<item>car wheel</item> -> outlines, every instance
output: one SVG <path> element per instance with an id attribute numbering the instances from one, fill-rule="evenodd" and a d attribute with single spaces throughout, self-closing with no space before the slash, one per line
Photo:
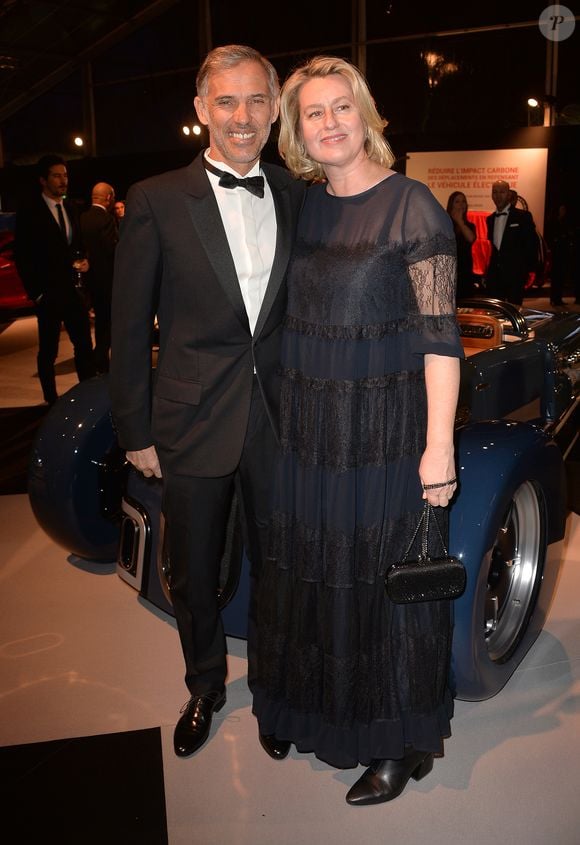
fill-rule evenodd
<path id="1" fill-rule="evenodd" d="M 460 492 L 450 509 L 449 532 L 449 551 L 463 560 L 467 573 L 466 591 L 454 603 L 454 625 L 452 663 L 452 680 L 457 698 L 464 700 L 484 700 L 497 694 L 511 677 L 543 628 L 556 587 L 562 559 L 561 543 L 565 532 L 565 479 L 562 455 L 555 443 L 535 427 L 511 421 L 489 421 L 466 426 L 458 432 L 457 447 Z"/>
<path id="2" fill-rule="evenodd" d="M 489 555 L 487 586 L 484 599 L 484 640 L 489 658 L 493 663 L 500 664 L 508 660 L 517 648 L 523 637 L 537 598 L 543 570 L 546 548 L 544 510 L 540 492 L 534 483 L 526 481 L 517 488 L 507 508 L 500 518 L 495 543 Z"/>

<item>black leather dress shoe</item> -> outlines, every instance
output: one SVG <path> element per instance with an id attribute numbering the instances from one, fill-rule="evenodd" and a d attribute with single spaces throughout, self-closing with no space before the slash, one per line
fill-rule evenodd
<path id="1" fill-rule="evenodd" d="M 174 735 L 174 749 L 177 756 L 184 757 L 191 755 L 201 747 L 207 739 L 210 731 L 213 713 L 219 711 L 225 703 L 226 699 L 225 691 L 215 691 L 197 696 L 192 696 L 182 710 L 182 715 L 176 725 Z"/>
<path id="2" fill-rule="evenodd" d="M 433 754 L 408 749 L 402 759 L 396 760 L 375 760 L 348 792 L 345 800 L 352 805 L 367 805 L 380 803 L 392 800 L 400 795 L 403 791 L 411 777 L 415 780 L 420 780 L 432 770 L 433 764 Z"/>
<path id="3" fill-rule="evenodd" d="M 287 757 L 292 742 L 288 741 L 279 740 L 273 735 L 264 735 L 260 733 L 259 738 L 260 743 L 269 756 L 276 760 L 281 760 Z"/>

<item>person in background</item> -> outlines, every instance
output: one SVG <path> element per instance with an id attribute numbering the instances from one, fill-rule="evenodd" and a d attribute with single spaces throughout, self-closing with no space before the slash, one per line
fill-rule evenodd
<path id="1" fill-rule="evenodd" d="M 225 638 L 218 606 L 219 570 L 234 490 L 240 504 L 244 542 L 251 565 L 251 595 L 248 625 L 248 683 L 251 689 L 256 672 L 254 588 L 264 556 L 271 505 L 272 470 L 278 449 L 279 386 L 279 351 L 286 296 L 285 274 L 304 186 L 281 167 L 259 160 L 279 111 L 279 82 L 274 66 L 251 47 L 231 44 L 210 51 L 198 72 L 195 106 L 199 120 L 209 129 L 209 146 L 188 167 L 142 181 L 130 189 L 116 254 L 113 300 L 113 336 L 110 379 L 113 414 L 121 446 L 130 462 L 147 477 L 163 478 L 163 512 L 168 533 L 171 571 L 171 596 L 185 661 L 185 680 L 190 695 L 174 731 L 174 752 L 181 757 L 195 753 L 208 738 L 213 714 L 225 704 L 227 667 Z M 151 333 L 155 313 L 158 321 L 159 345 L 157 368 L 152 378 Z M 285 752 L 272 736 L 259 738 L 266 752 L 275 758 Z"/>
<path id="2" fill-rule="evenodd" d="M 455 314 L 456 246 L 450 218 L 426 186 L 390 169 L 394 157 L 382 133 L 386 123 L 379 115 L 365 79 L 356 67 L 342 58 L 318 56 L 293 72 L 282 86 L 279 152 L 293 175 L 311 182 L 301 214 L 288 277 L 288 305 L 282 346 L 281 455 L 275 488 L 270 552 L 262 574 L 259 595 L 259 676 L 252 705 L 261 731 L 340 768 L 368 766 L 345 797 L 350 805 L 376 804 L 398 797 L 410 779 L 427 775 L 450 732 L 453 698 L 449 677 L 452 625 L 449 601 L 396 605 L 385 595 L 384 574 L 392 563 L 402 558 L 427 500 L 439 509 L 439 519 L 445 531 L 445 509 L 457 488 L 453 438 L 462 351 Z"/>
<path id="3" fill-rule="evenodd" d="M 99 182 L 92 188 L 92 203 L 90 208 L 81 214 L 80 220 L 82 236 L 87 252 L 90 268 L 87 277 L 87 285 L 94 313 L 95 343 L 94 356 L 97 373 L 107 373 L 109 369 L 109 360 L 111 340 L 111 306 L 115 248 L 118 240 L 118 230 L 112 213 L 115 197 L 114 187 L 104 182 Z"/>
<path id="4" fill-rule="evenodd" d="M 547 221 L 546 230 L 546 240 L 551 253 L 550 290 L 550 303 L 555 306 L 560 307 L 564 306 L 563 296 L 567 285 L 572 283 L 575 245 L 575 229 L 574 222 L 566 204 L 560 204 L 556 215 Z"/>
<path id="5" fill-rule="evenodd" d="M 118 226 L 120 224 L 123 218 L 125 213 L 125 202 L 121 200 L 114 201 L 113 213 Z"/>
<path id="6" fill-rule="evenodd" d="M 58 397 L 56 384 L 55 365 L 58 354 L 61 327 L 63 323 L 73 346 L 75 367 L 80 382 L 96 375 L 88 310 L 75 285 L 73 262 L 78 273 L 86 274 L 90 266 L 86 258 L 76 206 L 67 199 L 68 173 L 64 159 L 56 155 L 47 155 L 38 160 L 37 167 L 41 193 L 31 204 L 17 211 L 15 231 L 15 262 L 27 294 L 35 302 L 39 345 L 37 359 L 39 377 L 44 399 L 51 406 Z"/>
<path id="7" fill-rule="evenodd" d="M 457 300 L 475 295 L 475 284 L 473 268 L 472 246 L 476 239 L 476 225 L 467 219 L 468 206 L 467 199 L 463 192 L 455 191 L 449 196 L 446 209 L 452 221 L 455 235 L 457 251 Z"/>
<path id="8" fill-rule="evenodd" d="M 538 239 L 531 212 L 518 209 L 510 203 L 510 187 L 506 181 L 498 180 L 492 184 L 492 198 L 497 210 L 488 216 L 486 221 L 489 240 L 492 246 L 491 257 L 485 280 L 486 290 L 489 296 L 510 302 L 516 305 L 522 305 L 525 286 L 530 272 L 536 271 L 538 262 Z"/>

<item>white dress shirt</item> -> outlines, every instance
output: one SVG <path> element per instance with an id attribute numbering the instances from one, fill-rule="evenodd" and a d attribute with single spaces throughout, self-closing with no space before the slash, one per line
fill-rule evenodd
<path id="1" fill-rule="evenodd" d="M 275 252 L 277 230 L 275 209 L 272 193 L 266 179 L 264 179 L 264 198 L 257 197 L 242 187 L 226 188 L 219 185 L 219 177 L 207 170 L 206 172 L 215 195 L 236 269 L 241 292 L 249 321 L 250 329 L 253 335 L 270 276 Z M 207 160 L 220 170 L 232 173 L 236 176 L 241 176 L 222 162 L 214 160 L 207 156 Z M 248 177 L 261 175 L 259 162 L 245 175 Z"/>
<path id="2" fill-rule="evenodd" d="M 506 227 L 510 206 L 508 205 L 500 212 L 496 212 L 499 216 L 494 217 L 493 240 L 496 249 L 500 249 L 503 236 Z"/>

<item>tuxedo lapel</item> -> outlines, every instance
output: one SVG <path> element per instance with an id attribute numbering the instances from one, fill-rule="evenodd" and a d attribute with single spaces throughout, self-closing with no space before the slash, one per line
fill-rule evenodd
<path id="1" fill-rule="evenodd" d="M 501 251 L 506 252 L 511 248 L 514 240 L 514 232 L 513 225 L 519 223 L 517 212 L 514 212 L 513 206 L 510 206 L 501 244 Z"/>
<path id="2" fill-rule="evenodd" d="M 495 216 L 493 212 L 486 218 L 487 228 L 488 240 L 493 243 L 493 235 Z"/>
<path id="3" fill-rule="evenodd" d="M 285 185 L 280 185 L 274 175 L 268 171 L 267 165 L 262 165 L 272 192 L 275 206 L 277 227 L 276 248 L 271 273 L 256 325 L 254 335 L 258 336 L 265 324 L 273 304 L 284 281 L 290 254 L 292 225 L 291 216 L 291 209 L 289 192 Z"/>
<path id="4" fill-rule="evenodd" d="M 508 248 L 511 241 L 512 235 L 510 228 L 510 223 L 513 223 L 516 216 L 513 213 L 512 207 L 510 206 L 508 213 L 499 251 L 505 250 L 506 244 Z M 487 218 L 488 228 L 488 238 L 492 243 L 493 249 L 497 249 L 494 243 L 494 228 L 496 219 L 497 219 L 495 211 Z"/>
<path id="5" fill-rule="evenodd" d="M 190 217 L 217 277 L 228 297 L 241 324 L 250 332 L 249 324 L 236 270 L 215 196 L 208 181 L 201 157 L 199 155 L 188 169 L 188 184 L 186 188 L 186 201 Z M 290 255 L 292 227 L 290 194 L 285 183 L 278 179 L 278 174 L 264 163 L 263 168 L 273 195 L 277 226 L 276 246 L 272 268 L 253 336 L 258 336 L 265 324 L 273 304 L 283 284 Z"/>
<path id="6" fill-rule="evenodd" d="M 209 184 L 201 158 L 197 156 L 188 169 L 188 182 L 185 199 L 191 220 L 218 280 L 229 299 L 240 323 L 250 332 L 248 319 L 234 263 L 215 196 Z"/>

